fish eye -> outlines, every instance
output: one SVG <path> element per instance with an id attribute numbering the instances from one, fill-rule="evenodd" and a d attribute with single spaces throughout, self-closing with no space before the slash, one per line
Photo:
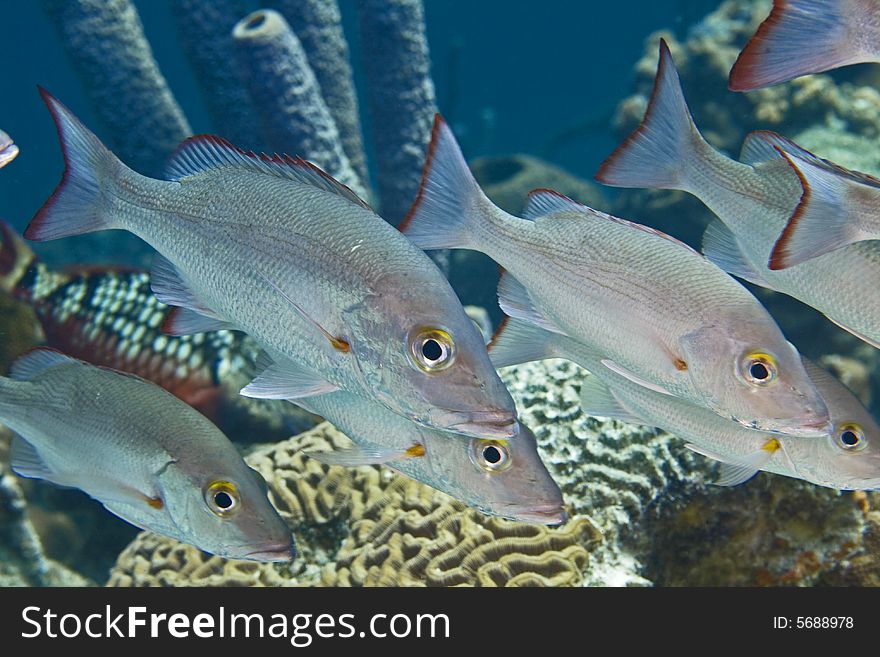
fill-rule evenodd
<path id="1" fill-rule="evenodd" d="M 438 328 L 419 328 L 410 340 L 410 355 L 415 364 L 422 370 L 426 372 L 434 372 L 442 370 L 450 366 L 454 359 L 454 344 L 448 332 Z"/>
<path id="2" fill-rule="evenodd" d="M 863 449 L 867 443 L 864 433 L 860 425 L 852 423 L 848 423 L 840 426 L 837 432 L 836 437 L 839 445 L 844 449 L 850 451 L 857 451 Z"/>
<path id="3" fill-rule="evenodd" d="M 506 443 L 500 441 L 479 439 L 475 439 L 471 441 L 470 457 L 473 463 L 479 468 L 488 472 L 499 472 L 505 470 L 511 466 L 512 460 L 509 448 Z"/>
<path id="4" fill-rule="evenodd" d="M 772 355 L 761 352 L 754 352 L 746 355 L 741 362 L 740 367 L 740 376 L 748 383 L 755 386 L 764 386 L 769 384 L 775 380 L 777 376 L 777 361 Z"/>
<path id="5" fill-rule="evenodd" d="M 240 497 L 237 488 L 233 483 L 226 481 L 214 481 L 206 487 L 204 495 L 206 504 L 211 512 L 220 517 L 228 517 L 237 512 L 240 507 L 241 503 Z"/>

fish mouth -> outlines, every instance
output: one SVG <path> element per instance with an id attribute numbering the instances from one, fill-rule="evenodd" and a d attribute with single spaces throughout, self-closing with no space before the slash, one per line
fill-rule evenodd
<path id="1" fill-rule="evenodd" d="M 546 505 L 508 511 L 494 511 L 495 514 L 510 520 L 522 522 L 526 522 L 543 525 L 559 525 L 567 521 L 569 516 L 565 510 L 559 505 Z"/>
<path id="2" fill-rule="evenodd" d="M 292 543 L 284 543 L 282 544 L 272 544 L 260 547 L 259 549 L 247 552 L 238 558 L 248 560 L 267 562 L 288 562 L 293 560 L 296 556 L 296 546 Z"/>
<path id="3" fill-rule="evenodd" d="M 520 426 L 517 417 L 509 411 L 481 411 L 471 412 L 446 410 L 444 414 L 443 426 L 434 425 L 444 430 L 473 437 L 489 439 L 506 440 L 513 438 L 520 432 Z"/>

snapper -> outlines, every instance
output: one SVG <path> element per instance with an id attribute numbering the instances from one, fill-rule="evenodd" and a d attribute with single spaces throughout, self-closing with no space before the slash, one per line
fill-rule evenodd
<path id="1" fill-rule="evenodd" d="M 343 390 L 369 398 L 424 426 L 469 435 L 508 439 L 518 432 L 514 402 L 489 361 L 482 338 L 436 265 L 347 188 L 304 159 L 243 152 L 218 137 L 198 136 L 183 143 L 170 162 L 167 180 L 148 179 L 125 166 L 55 98 L 41 90 L 58 128 L 66 165 L 63 180 L 29 226 L 24 236 L 38 241 L 108 229 L 125 229 L 144 239 L 160 253 L 153 262 L 152 287 L 159 301 L 180 308 L 164 327 L 174 335 L 225 329 L 241 330 L 251 335 L 270 356 L 273 364 L 241 391 L 247 396 L 274 399 L 296 399 Z"/>

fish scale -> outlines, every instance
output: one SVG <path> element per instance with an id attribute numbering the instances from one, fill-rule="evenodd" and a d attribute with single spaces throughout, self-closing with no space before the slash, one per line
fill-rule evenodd
<path id="1" fill-rule="evenodd" d="M 59 102 L 43 91 L 43 96 L 56 121 L 67 165 L 62 183 L 32 221 L 25 235 L 37 241 L 105 229 L 126 229 L 151 244 L 170 264 L 164 277 L 154 276 L 154 290 L 161 300 L 188 307 L 211 320 L 179 312 L 169 326 L 173 333 L 197 330 L 199 322 L 215 327 L 220 322 L 249 333 L 274 361 L 242 393 L 263 398 L 295 399 L 342 389 L 379 402 L 392 411 L 425 426 L 461 434 L 506 439 L 517 434 L 516 410 L 512 399 L 490 363 L 482 339 L 449 284 L 433 262 L 349 190 L 307 162 L 286 156 L 264 156 L 243 152 L 217 137 L 200 136 L 183 143 L 171 162 L 168 181 L 146 178 L 127 168 Z M 438 329 L 453 348 L 439 365 L 420 362 L 421 336 Z"/>
<path id="2" fill-rule="evenodd" d="M 880 347 L 880 288 L 876 284 L 876 273 L 880 264 L 880 242 L 858 242 L 785 269 L 774 270 L 768 267 L 775 244 L 804 193 L 800 180 L 781 152 L 797 155 L 802 149 L 775 134 L 761 131 L 750 134 L 743 145 L 740 163 L 716 150 L 701 137 L 689 112 L 671 54 L 663 42 L 654 89 L 643 123 L 603 164 L 596 178 L 604 183 L 624 187 L 649 187 L 685 190 L 700 199 L 723 223 L 707 230 L 702 251 L 723 268 L 754 283 L 791 296 L 819 310 L 833 322 L 874 345 Z M 718 239 L 728 233 L 731 240 Z"/>
<path id="3" fill-rule="evenodd" d="M 133 373 L 156 383 L 198 409 L 216 422 L 224 421 L 230 403 L 254 405 L 262 403 L 230 395 L 229 384 L 241 386 L 252 376 L 259 346 L 245 333 L 226 330 L 183 336 L 167 336 L 159 330 L 171 309 L 156 299 L 150 288 L 150 275 L 146 272 L 91 267 L 58 272 L 41 263 L 5 222 L 0 222 L 0 259 L 12 264 L 0 270 L 0 288 L 8 291 L 17 299 L 32 306 L 42 329 L 45 344 L 91 363 Z M 287 428 L 279 435 L 287 435 L 292 428 Z"/>
<path id="4" fill-rule="evenodd" d="M 604 366 L 652 390 L 677 396 L 742 424 L 790 435 L 817 436 L 828 432 L 827 408 L 809 378 L 794 347 L 787 342 L 771 316 L 745 288 L 692 248 L 658 231 L 583 206 L 549 189 L 530 192 L 523 219 L 507 214 L 487 198 L 474 179 L 449 127 L 437 116 L 420 193 L 403 230 L 422 249 L 471 248 L 486 254 L 506 269 L 499 286 L 499 301 L 504 312 L 547 330 L 570 337 L 599 354 Z M 745 373 L 762 358 L 770 364 L 765 381 L 752 381 Z"/>

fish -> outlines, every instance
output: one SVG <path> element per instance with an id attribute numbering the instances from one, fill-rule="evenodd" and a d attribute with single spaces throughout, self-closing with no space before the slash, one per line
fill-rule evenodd
<path id="1" fill-rule="evenodd" d="M 41 89 L 58 129 L 67 167 L 60 185 L 29 225 L 24 237 L 39 241 L 100 230 L 125 229 L 142 238 L 158 251 L 151 274 L 151 285 L 159 301 L 179 308 L 164 326 L 172 335 L 232 328 L 250 334 L 271 358 L 271 365 L 241 391 L 248 396 L 271 399 L 296 399 L 343 389 L 377 401 L 394 412 L 426 426 L 464 435 L 508 439 L 518 433 L 515 404 L 488 359 L 483 339 L 437 266 L 350 190 L 304 159 L 248 153 L 215 136 L 197 136 L 185 141 L 170 161 L 167 180 L 150 179 L 127 168 L 60 102 Z"/>
<path id="2" fill-rule="evenodd" d="M 76 267 L 59 271 L 43 263 L 9 224 L 0 219 L 0 290 L 32 308 L 42 330 L 41 343 L 80 360 L 137 375 L 161 386 L 205 415 L 225 433 L 235 438 L 258 435 L 262 441 L 280 439 L 311 427 L 314 423 L 294 413 L 283 411 L 270 402 L 238 396 L 238 389 L 252 378 L 260 348 L 250 336 L 240 332 L 224 330 L 181 336 L 167 336 L 160 330 L 172 310 L 152 295 L 149 272 L 117 267 Z"/>
<path id="3" fill-rule="evenodd" d="M 822 72 L 857 63 L 880 62 L 880 7 L 875 0 L 774 0 L 771 12 L 740 53 L 729 75 L 729 88 L 734 91 L 749 91 L 778 84 L 804 75 Z"/>
<path id="4" fill-rule="evenodd" d="M 53 350 L 38 348 L 14 361 L 9 378 L 0 377 L 0 421 L 15 432 L 11 450 L 11 468 L 20 476 L 45 480 L 62 487 L 78 488 L 101 503 L 108 511 L 138 527 L 185 542 L 207 552 L 228 558 L 284 562 L 294 559 L 295 547 L 291 532 L 268 498 L 268 487 L 260 474 L 246 465 L 232 443 L 202 415 L 160 387 L 138 377 L 87 364 Z"/>
<path id="5" fill-rule="evenodd" d="M 727 272 L 755 284 L 788 295 L 818 310 L 834 323 L 875 347 L 880 347 L 880 290 L 875 281 L 880 261 L 880 244 L 873 241 L 859 242 L 783 270 L 771 265 L 772 249 L 800 202 L 805 189 L 786 156 L 807 153 L 778 134 L 759 130 L 746 136 L 739 161 L 729 158 L 708 144 L 695 126 L 684 97 L 675 65 L 666 43 L 661 40 L 659 65 L 651 98 L 642 124 L 603 162 L 596 175 L 598 181 L 612 186 L 678 189 L 698 197 L 716 216 L 703 235 L 702 253 Z"/>
<path id="6" fill-rule="evenodd" d="M 523 219 L 507 214 L 492 203 L 477 185 L 447 124 L 437 116 L 421 188 L 402 230 L 421 249 L 468 248 L 487 254 L 505 270 L 498 287 L 499 305 L 507 314 L 577 340 L 603 355 L 603 365 L 650 389 L 680 397 L 749 426 L 792 435 L 825 435 L 829 419 L 825 405 L 803 368 L 798 354 L 760 303 L 738 283 L 692 248 L 661 232 L 588 208 L 550 190 L 534 190 L 529 196 Z"/>
<path id="7" fill-rule="evenodd" d="M 520 433 L 511 441 L 501 441 L 490 438 L 455 439 L 442 432 L 425 428 L 389 411 L 379 404 L 344 391 L 298 400 L 307 410 L 323 417 L 352 439 L 356 446 L 348 450 L 307 454 L 325 463 L 348 466 L 383 464 L 413 479 L 443 492 L 484 513 L 518 521 L 552 525 L 563 523 L 567 519 L 561 492 L 538 455 L 535 435 L 520 422 Z"/>
<path id="8" fill-rule="evenodd" d="M 704 408 L 692 404 L 683 399 L 659 393 L 638 385 L 601 365 L 601 357 L 568 338 L 510 317 L 497 331 L 489 352 L 493 362 L 499 367 L 548 358 L 566 358 L 592 372 L 581 388 L 581 406 L 586 414 L 616 419 L 626 423 L 657 427 L 685 441 L 687 448 L 722 463 L 716 485 L 733 486 L 745 482 L 761 471 L 802 479 L 816 485 L 842 490 L 880 490 L 880 426 L 850 390 L 825 370 L 804 358 L 805 368 L 828 405 L 832 426 L 827 436 L 810 438 L 788 437 L 748 428 L 720 417 Z"/>
<path id="9" fill-rule="evenodd" d="M 18 146 L 14 144 L 8 134 L 1 130 L 0 131 L 0 168 L 3 168 L 17 157 L 20 151 Z"/>
<path id="10" fill-rule="evenodd" d="M 800 179 L 804 191 L 798 204 L 775 244 L 770 256 L 769 265 L 770 269 L 784 269 L 860 241 L 880 239 L 880 180 L 872 176 L 847 169 L 788 143 L 782 154 Z"/>

